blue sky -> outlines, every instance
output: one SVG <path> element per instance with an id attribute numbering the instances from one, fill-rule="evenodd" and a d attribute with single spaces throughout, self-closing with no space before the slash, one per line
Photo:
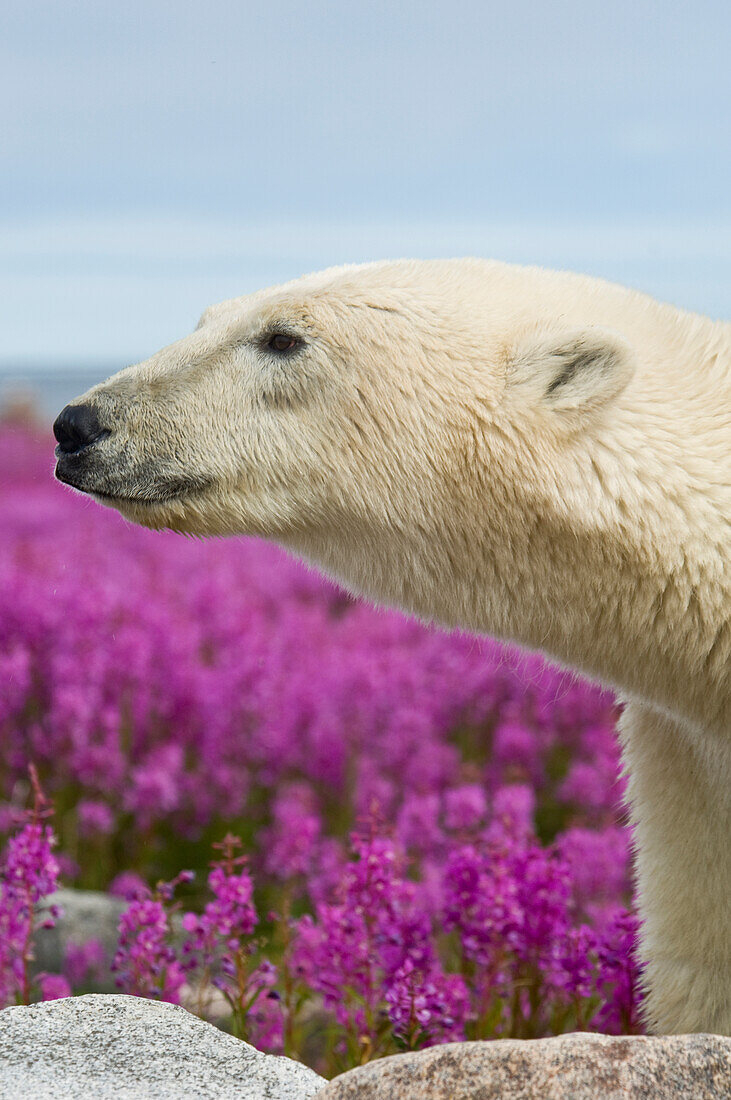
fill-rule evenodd
<path id="1" fill-rule="evenodd" d="M 723 2 L 553 0 L 325 3 L 138 0 L 57 2 L 6 0 L 0 46 L 0 315 L 3 337 L 0 361 L 114 363 L 135 360 L 191 328 L 205 304 L 332 263 L 390 256 L 475 254 L 575 268 L 628 282 L 680 304 L 724 317 L 731 299 L 731 9 Z"/>

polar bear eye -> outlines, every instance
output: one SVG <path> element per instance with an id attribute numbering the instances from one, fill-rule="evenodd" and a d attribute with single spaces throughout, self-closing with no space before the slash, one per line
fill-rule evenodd
<path id="1" fill-rule="evenodd" d="M 299 341 L 296 337 L 285 333 L 273 333 L 267 341 L 267 347 L 271 350 L 278 352 L 283 352 L 291 350 L 298 345 Z"/>

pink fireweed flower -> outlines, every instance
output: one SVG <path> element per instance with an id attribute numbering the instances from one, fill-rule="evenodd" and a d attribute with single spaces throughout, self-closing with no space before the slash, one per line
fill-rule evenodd
<path id="1" fill-rule="evenodd" d="M 225 948 L 220 961 L 225 962 L 231 952 L 236 952 L 244 941 L 255 929 L 258 919 L 253 902 L 253 883 L 250 875 L 243 865 L 248 861 L 246 856 L 234 856 L 234 850 L 242 845 L 239 839 L 228 834 L 222 843 L 214 846 L 222 850 L 222 858 L 214 862 L 208 876 L 208 886 L 214 898 L 206 904 L 201 916 L 187 912 L 183 918 L 183 927 L 189 936 L 184 949 L 188 954 L 198 953 L 207 967 L 216 963 L 222 943 Z"/>
<path id="2" fill-rule="evenodd" d="M 630 833 L 628 829 L 610 825 L 601 831 L 575 826 L 564 831 L 557 839 L 557 847 L 570 869 L 572 893 L 578 907 L 583 911 L 595 915 L 598 906 L 615 904 L 630 893 Z"/>
<path id="3" fill-rule="evenodd" d="M 172 945 L 171 909 L 170 904 L 175 887 L 179 881 L 190 881 L 190 872 L 184 872 L 171 882 L 159 884 L 155 896 L 148 889 L 145 896 L 134 899 L 120 917 L 118 947 L 111 968 L 116 977 L 116 985 L 125 992 L 138 996 L 155 998 L 179 1004 L 181 988 L 185 982 L 185 968 L 178 959 Z"/>
<path id="4" fill-rule="evenodd" d="M 397 819 L 396 833 L 404 849 L 412 853 L 424 854 L 440 846 L 443 840 L 443 835 L 440 823 L 440 799 L 438 793 L 430 794 L 409 794 L 405 797 Z"/>
<path id="5" fill-rule="evenodd" d="M 639 928 L 639 919 L 635 914 L 619 908 L 598 937 L 597 950 L 599 970 L 598 985 L 605 1002 L 591 1023 L 600 1031 L 611 1034 L 629 1034 L 642 1032 L 640 1010 L 642 998 L 642 970 L 636 959 L 636 947 Z"/>
<path id="6" fill-rule="evenodd" d="M 457 831 L 472 830 L 479 826 L 484 820 L 487 810 L 487 802 L 486 791 L 482 786 L 475 784 L 465 784 L 445 792 L 444 799 L 444 821 L 447 829 Z"/>
<path id="7" fill-rule="evenodd" d="M 89 981 L 95 982 L 100 980 L 109 966 L 106 951 L 102 942 L 97 939 L 92 939 L 80 944 L 69 944 L 66 949 L 64 963 L 64 974 L 72 986 L 78 986 Z"/>
<path id="8" fill-rule="evenodd" d="M 263 836 L 262 843 L 266 851 L 265 869 L 279 879 L 290 880 L 296 876 L 305 875 L 312 871 L 318 855 L 322 823 L 316 807 L 312 790 L 304 784 L 289 785 L 275 796 L 273 807 L 273 823 Z"/>
<path id="9" fill-rule="evenodd" d="M 3 887 L 8 896 L 24 899 L 29 906 L 33 906 L 58 888 L 59 865 L 52 851 L 56 844 L 56 839 L 50 826 L 43 825 L 38 821 L 31 821 L 8 841 L 4 855 L 2 874 Z"/>
<path id="10" fill-rule="evenodd" d="M 113 879 L 108 889 L 109 895 L 129 901 L 142 899 L 149 894 L 149 889 L 140 875 L 132 871 L 123 871 Z"/>
<path id="11" fill-rule="evenodd" d="M 550 1033 L 549 979 L 556 971 L 556 959 L 566 957 L 572 926 L 570 883 L 567 866 L 553 849 L 543 849 L 531 838 L 493 829 L 481 847 L 466 846 L 448 855 L 445 877 L 444 900 L 445 927 L 457 929 L 464 959 L 477 966 L 474 994 L 480 1003 L 496 998 L 511 1007 L 511 1020 L 502 1019 L 502 1027 L 530 1029 L 525 1034 Z"/>
<path id="12" fill-rule="evenodd" d="M 68 981 L 64 976 L 56 974 L 50 974 L 45 972 L 37 975 L 36 979 L 40 990 L 41 999 L 45 1001 L 64 998 L 72 995 L 72 988 Z"/>
<path id="13" fill-rule="evenodd" d="M 105 803 L 99 801 L 84 799 L 77 804 L 77 816 L 80 835 L 87 836 L 97 834 L 105 835 L 110 833 L 114 827 L 114 814 L 110 807 Z"/>
<path id="14" fill-rule="evenodd" d="M 530 836 L 533 832 L 533 824 L 536 801 L 535 790 L 526 784 L 511 784 L 498 787 L 493 796 L 493 821 L 488 831 L 488 836 L 507 832 L 515 835 Z"/>
<path id="15" fill-rule="evenodd" d="M 378 1043 L 378 1020 L 386 1010 L 385 991 L 394 987 L 393 998 L 400 1003 L 405 987 L 398 986 L 396 976 L 407 961 L 422 974 L 435 974 L 438 967 L 430 917 L 419 904 L 416 885 L 404 879 L 404 861 L 389 837 L 354 835 L 350 841 L 356 860 L 347 864 L 337 904 L 317 904 L 314 917 L 303 917 L 296 925 L 292 957 L 294 970 L 305 984 L 322 995 L 327 1007 L 352 1038 L 367 1033 L 372 1043 Z M 405 970 L 400 978 L 403 985 L 408 975 Z"/>
<path id="16" fill-rule="evenodd" d="M 530 779 L 533 783 L 540 782 L 543 773 L 542 752 L 541 742 L 535 731 L 522 722 L 508 720 L 498 726 L 493 735 L 492 765 L 503 778 L 518 779 Z"/>
<path id="17" fill-rule="evenodd" d="M 499 961 L 504 947 L 522 924 L 523 916 L 518 887 L 505 852 L 499 849 L 487 853 L 471 845 L 452 850 L 447 857 L 444 878 L 444 907 L 445 927 L 458 929 L 464 955 L 483 968 L 494 969 Z"/>
<path id="18" fill-rule="evenodd" d="M 411 958 L 406 958 L 386 987 L 384 995 L 394 1032 L 411 1050 L 437 1043 L 464 1040 L 464 1023 L 470 1012 L 470 999 L 464 979 L 458 975 L 446 975 L 435 965 L 426 971 L 419 970 Z"/>
<path id="19" fill-rule="evenodd" d="M 586 924 L 576 928 L 568 929 L 566 936 L 553 944 L 553 959 L 547 966 L 544 976 L 546 995 L 550 995 L 558 1006 L 567 1005 L 576 1012 L 576 1028 L 585 1030 L 588 1026 L 589 1008 L 597 1003 L 598 992 L 597 945 L 598 937 L 596 931 Z"/>

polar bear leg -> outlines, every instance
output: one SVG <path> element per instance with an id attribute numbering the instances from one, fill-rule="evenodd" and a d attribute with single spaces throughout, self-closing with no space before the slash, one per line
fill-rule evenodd
<path id="1" fill-rule="evenodd" d="M 645 965 L 645 1018 L 650 1029 L 658 1033 L 704 1032 L 731 1035 L 731 743 L 694 730 L 644 705 L 629 702 L 620 723 L 625 765 L 630 777 L 628 793 L 635 833 L 638 903 L 643 925 L 640 941 L 640 956 Z"/>

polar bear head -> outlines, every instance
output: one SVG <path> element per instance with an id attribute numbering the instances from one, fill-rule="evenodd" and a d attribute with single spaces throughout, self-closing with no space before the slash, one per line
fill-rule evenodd
<path id="1" fill-rule="evenodd" d="M 464 493 L 481 494 L 486 515 L 498 488 L 514 498 L 517 464 L 551 463 L 551 453 L 590 427 L 631 377 L 633 356 L 624 338 L 595 324 L 577 326 L 566 321 L 566 293 L 540 291 L 546 272 L 481 261 L 386 262 L 331 270 L 214 306 L 204 313 L 196 330 L 138 365 L 126 368 L 79 398 L 56 419 L 58 478 L 146 526 L 206 535 L 245 533 L 268 537 L 317 558 L 332 541 L 374 549 L 397 539 L 405 546 L 414 532 L 430 537 Z"/>

